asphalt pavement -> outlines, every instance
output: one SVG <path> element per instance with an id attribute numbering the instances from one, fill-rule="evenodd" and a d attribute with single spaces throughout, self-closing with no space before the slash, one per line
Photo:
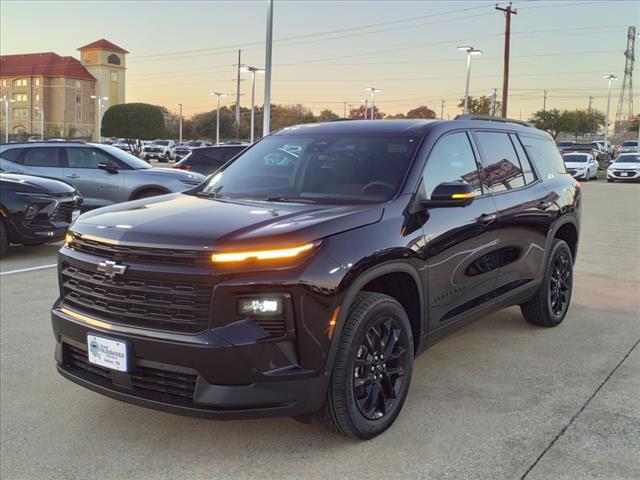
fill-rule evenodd
<path id="1" fill-rule="evenodd" d="M 575 273 L 574 295 L 569 315 L 558 328 L 544 329 L 526 324 L 517 308 L 506 309 L 479 321 L 440 342 L 417 359 L 409 397 L 397 422 L 384 434 L 366 443 L 326 433 L 318 424 L 305 425 L 288 418 L 248 421 L 218 422 L 182 417 L 125 404 L 83 389 L 59 377 L 55 370 L 49 309 L 57 295 L 55 246 L 13 247 L 0 264 L 0 473 L 1 479 L 251 479 L 255 478 L 294 479 L 640 479 L 640 204 L 640 184 L 608 184 L 601 181 L 584 184 L 583 227 Z M 44 269 L 19 271 L 40 266 Z"/>

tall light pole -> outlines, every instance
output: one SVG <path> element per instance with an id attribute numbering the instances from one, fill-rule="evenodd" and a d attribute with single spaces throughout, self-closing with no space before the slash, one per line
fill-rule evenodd
<path id="1" fill-rule="evenodd" d="M 16 101 L 13 99 L 8 99 L 4 96 L 0 101 L 2 101 L 5 105 L 5 143 L 9 144 L 9 130 L 10 126 L 9 113 L 9 105 L 10 103 L 14 103 Z"/>
<path id="2" fill-rule="evenodd" d="M 182 142 L 183 130 L 183 105 L 182 103 L 178 103 L 179 109 L 179 144 L 183 143 Z"/>
<path id="3" fill-rule="evenodd" d="M 273 0 L 267 0 L 267 17 L 266 34 L 265 57 L 265 85 L 263 116 L 263 137 L 269 135 L 270 131 L 270 121 L 271 105 L 270 101 L 271 85 L 272 61 L 272 49 L 273 27 Z"/>
<path id="4" fill-rule="evenodd" d="M 368 103 L 368 99 L 365 99 L 360 102 L 363 104 L 364 104 L 364 118 L 366 121 L 367 117 Z"/>
<path id="5" fill-rule="evenodd" d="M 217 103 L 216 110 L 216 144 L 219 144 L 220 128 L 220 113 L 219 115 L 220 107 L 220 98 L 225 96 L 226 98 L 227 94 L 217 92 L 213 92 L 208 94 L 211 96 L 216 96 Z"/>
<path id="6" fill-rule="evenodd" d="M 35 107 L 35 110 L 38 111 L 40 118 L 41 139 L 41 141 L 44 141 L 44 112 L 43 108 L 39 107 Z"/>
<path id="7" fill-rule="evenodd" d="M 264 72 L 264 69 L 256 67 L 246 65 L 242 67 L 242 71 L 246 72 L 250 72 L 252 75 L 251 105 L 250 128 L 250 143 L 254 143 L 254 136 L 255 106 L 255 78 L 257 72 Z"/>
<path id="8" fill-rule="evenodd" d="M 463 114 L 468 114 L 468 105 L 469 85 L 470 81 L 471 59 L 472 55 L 481 55 L 482 51 L 471 46 L 461 46 L 457 48 L 460 51 L 465 51 L 467 54 L 467 60 L 466 83 L 465 88 L 464 103 Z"/>
<path id="9" fill-rule="evenodd" d="M 602 77 L 608 79 L 608 95 L 606 115 L 605 119 L 605 123 L 604 142 L 605 148 L 608 148 L 607 143 L 609 124 L 610 106 L 612 81 L 619 79 L 617 76 L 609 73 L 602 75 Z"/>
<path id="10" fill-rule="evenodd" d="M 371 93 L 371 113 L 370 117 L 371 119 L 375 119 L 375 94 L 378 93 L 382 92 L 382 90 L 378 88 L 374 87 L 364 88 L 365 91 L 370 91 Z"/>
<path id="11" fill-rule="evenodd" d="M 102 102 L 104 101 L 108 101 L 109 99 L 108 97 L 104 96 L 101 97 L 99 96 L 92 95 L 89 97 L 95 100 L 98 99 L 98 137 L 98 142 L 100 142 L 102 137 L 101 134 L 102 112 Z"/>

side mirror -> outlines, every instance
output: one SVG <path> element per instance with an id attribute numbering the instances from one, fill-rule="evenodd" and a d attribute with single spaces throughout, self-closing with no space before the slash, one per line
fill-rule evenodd
<path id="1" fill-rule="evenodd" d="M 464 207 L 469 205 L 474 201 L 475 195 L 473 186 L 467 183 L 451 182 L 445 182 L 438 185 L 433 191 L 430 200 L 423 199 L 419 201 L 419 206 L 418 210 L 425 210 L 429 208 L 440 207 Z"/>
<path id="2" fill-rule="evenodd" d="M 107 163 L 100 163 L 99 165 L 98 163 L 98 168 L 104 170 L 108 173 L 112 174 L 116 174 L 118 173 L 118 169 L 114 165 Z"/>

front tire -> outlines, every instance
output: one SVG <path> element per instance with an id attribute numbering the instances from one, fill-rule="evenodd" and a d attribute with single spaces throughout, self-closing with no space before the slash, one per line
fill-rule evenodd
<path id="1" fill-rule="evenodd" d="M 8 232 L 6 225 L 5 226 L 4 220 L 0 219 L 0 257 L 5 255 L 9 247 Z"/>
<path id="2" fill-rule="evenodd" d="M 563 321 L 569 308 L 572 293 L 573 271 L 573 260 L 571 251 L 567 243 L 559 239 L 554 239 L 546 263 L 543 281 L 541 286 L 533 299 L 526 303 L 521 305 L 521 311 L 526 321 L 532 324 L 545 327 L 555 327 Z"/>
<path id="3" fill-rule="evenodd" d="M 392 425 L 399 414 L 408 393 L 412 373 L 414 350 L 411 326 L 405 310 L 395 299 L 387 295 L 365 291 L 360 293 L 353 302 L 340 339 L 325 403 L 315 415 L 329 431 L 363 439 L 370 439 L 380 434 Z"/>

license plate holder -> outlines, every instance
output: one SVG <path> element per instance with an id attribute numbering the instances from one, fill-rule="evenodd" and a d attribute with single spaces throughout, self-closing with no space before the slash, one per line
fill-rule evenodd
<path id="1" fill-rule="evenodd" d="M 74 209 L 71 214 L 71 223 L 75 222 L 80 215 L 81 214 L 81 210 L 79 209 Z"/>
<path id="2" fill-rule="evenodd" d="M 103 337 L 92 333 L 87 333 L 87 351 L 88 361 L 92 364 L 113 370 L 125 373 L 129 371 L 130 351 L 129 345 L 126 341 Z"/>

